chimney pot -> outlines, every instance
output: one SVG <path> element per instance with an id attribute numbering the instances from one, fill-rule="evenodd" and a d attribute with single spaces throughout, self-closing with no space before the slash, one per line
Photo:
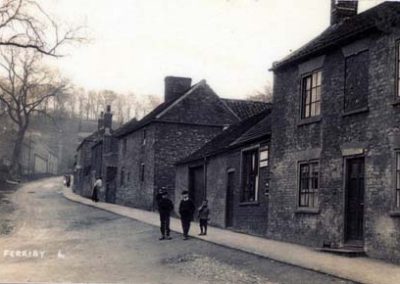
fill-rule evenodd
<path id="1" fill-rule="evenodd" d="M 113 116 L 111 112 L 111 106 L 109 105 L 107 105 L 106 109 L 106 113 L 104 115 L 104 128 L 107 129 L 111 130 L 112 128 L 112 116 Z"/>
<path id="2" fill-rule="evenodd" d="M 348 18 L 350 18 L 356 15 L 357 15 L 358 9 L 358 0 L 331 0 L 331 25 L 337 24 L 343 21 Z"/>

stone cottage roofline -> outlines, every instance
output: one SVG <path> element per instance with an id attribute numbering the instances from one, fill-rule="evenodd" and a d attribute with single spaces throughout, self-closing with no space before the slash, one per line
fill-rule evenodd
<path id="1" fill-rule="evenodd" d="M 392 28 L 399 24 L 400 16 L 400 3 L 396 2 L 386 1 L 381 4 L 376 6 L 357 15 L 347 19 L 342 22 L 330 26 L 318 36 L 286 57 L 279 61 L 274 63 L 271 69 L 273 71 L 283 68 L 289 64 L 308 59 L 309 57 L 321 55 L 328 50 L 347 44 L 357 39 L 364 37 L 367 32 L 378 31 L 388 32 Z"/>
<path id="2" fill-rule="evenodd" d="M 269 103 L 269 108 L 251 117 L 231 126 L 220 134 L 207 143 L 201 148 L 187 157 L 176 163 L 176 165 L 184 164 L 199 160 L 226 152 L 245 144 L 253 142 L 262 138 L 268 138 L 271 134 L 271 121 L 270 114 L 272 105 Z"/>
<path id="3" fill-rule="evenodd" d="M 78 152 L 82 146 L 87 142 L 95 142 L 99 134 L 99 133 L 100 132 L 96 131 L 94 132 L 90 135 L 82 140 L 82 142 L 78 145 L 77 150 Z"/>
<path id="4" fill-rule="evenodd" d="M 181 96 L 173 100 L 163 102 L 152 111 L 140 120 L 133 119 L 120 127 L 120 128 L 115 130 L 114 137 L 121 138 L 134 132 L 138 130 L 152 122 L 157 121 L 162 121 L 162 117 L 177 105 L 181 101 L 192 94 L 198 89 L 203 88 L 207 88 L 215 94 L 211 87 L 207 84 L 206 80 L 201 80 L 200 82 L 194 85 L 185 93 Z M 247 118 L 256 114 L 268 108 L 269 104 L 262 102 L 248 101 L 244 100 L 224 99 L 220 99 L 223 104 L 227 110 L 231 112 L 240 120 Z"/>

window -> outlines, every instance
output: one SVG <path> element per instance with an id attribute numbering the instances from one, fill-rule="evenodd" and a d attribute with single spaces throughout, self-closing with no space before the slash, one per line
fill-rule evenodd
<path id="1" fill-rule="evenodd" d="M 140 178 L 141 182 L 143 182 L 145 177 L 145 164 L 143 163 L 141 164 L 140 173 Z"/>
<path id="2" fill-rule="evenodd" d="M 126 154 L 127 148 L 127 138 L 124 138 L 122 144 L 123 142 L 122 149 L 123 154 Z"/>
<path id="3" fill-rule="evenodd" d="M 396 98 L 400 99 L 400 42 L 399 40 L 396 44 Z"/>
<path id="4" fill-rule="evenodd" d="M 344 106 L 344 111 L 348 112 L 361 109 L 368 107 L 368 65 L 369 54 L 368 51 L 364 51 L 355 55 L 350 56 L 346 58 L 345 63 L 345 83 Z"/>
<path id="5" fill-rule="evenodd" d="M 267 167 L 269 163 L 269 150 L 268 146 L 266 146 L 260 149 L 260 163 L 259 167 L 261 168 L 263 167 Z"/>
<path id="6" fill-rule="evenodd" d="M 320 115 L 321 86 L 322 76 L 321 71 L 316 71 L 302 78 L 302 105 L 301 118 L 303 119 Z"/>
<path id="7" fill-rule="evenodd" d="M 143 136 L 142 145 L 145 145 L 146 143 L 146 131 L 144 128 L 143 132 Z"/>
<path id="8" fill-rule="evenodd" d="M 125 169 L 123 168 L 121 169 L 120 178 L 120 186 L 123 186 L 125 182 Z"/>
<path id="9" fill-rule="evenodd" d="M 396 177 L 395 175 L 396 182 L 395 180 L 396 188 L 396 194 L 395 199 L 396 209 L 400 209 L 400 151 L 396 152 Z"/>
<path id="10" fill-rule="evenodd" d="M 241 202 L 253 202 L 258 200 L 258 176 L 259 156 L 259 152 L 258 148 L 253 148 L 255 149 L 247 150 L 242 152 L 242 193 Z"/>
<path id="11" fill-rule="evenodd" d="M 312 162 L 310 163 L 304 163 L 300 164 L 300 168 L 299 179 L 300 177 L 299 186 L 299 200 L 298 207 L 315 208 L 317 205 L 317 193 L 319 185 L 319 162 Z"/>

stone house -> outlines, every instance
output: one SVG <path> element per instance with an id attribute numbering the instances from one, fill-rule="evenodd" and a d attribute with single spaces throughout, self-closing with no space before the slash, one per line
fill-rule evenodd
<path id="1" fill-rule="evenodd" d="M 400 31 L 399 26 L 400 2 L 386 2 L 357 15 L 357 1 L 332 1 L 331 25 L 317 37 L 273 66 L 274 78 L 274 107 L 272 112 L 271 165 L 271 185 L 268 216 L 268 237 L 313 246 L 364 250 L 369 256 L 400 262 L 400 73 Z"/>
<path id="2" fill-rule="evenodd" d="M 118 146 L 117 139 L 113 136 L 111 107 L 107 105 L 105 114 L 102 112 L 98 121 L 98 130 L 87 137 L 81 142 L 77 149 L 77 156 L 74 176 L 75 176 L 73 189 L 75 191 L 83 196 L 89 197 L 92 191 L 92 187 L 96 178 L 101 177 L 103 180 L 103 187 L 99 193 L 99 200 L 113 203 L 115 202 L 116 182 L 118 151 Z"/>
<path id="3" fill-rule="evenodd" d="M 266 103 L 220 99 L 204 80 L 192 86 L 190 78 L 174 77 L 165 77 L 165 101 L 139 121 L 131 121 L 124 125 L 113 134 L 119 141 L 118 178 L 118 187 L 116 195 L 116 203 L 151 210 L 155 209 L 155 195 L 160 188 L 165 187 L 170 193 L 171 198 L 174 198 L 175 176 L 174 163 L 198 149 L 228 126 L 248 117 L 265 109 Z"/>
<path id="4" fill-rule="evenodd" d="M 208 200 L 211 213 L 210 218 L 213 225 L 259 235 L 266 235 L 267 231 L 268 217 L 269 171 L 269 146 L 271 130 L 270 119 L 270 108 L 260 113 L 229 127 L 197 151 L 177 163 L 176 168 L 176 192 L 179 193 L 188 189 L 190 197 L 198 209 L 204 199 Z M 179 204 L 180 194 L 175 195 L 175 204 Z"/>

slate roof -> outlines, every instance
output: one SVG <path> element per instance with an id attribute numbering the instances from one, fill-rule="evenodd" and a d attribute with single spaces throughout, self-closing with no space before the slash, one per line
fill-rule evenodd
<path id="1" fill-rule="evenodd" d="M 269 103 L 262 102 L 258 101 L 242 100 L 234 99 L 221 99 L 241 120 L 246 119 L 267 109 L 271 107 L 271 104 Z"/>
<path id="2" fill-rule="evenodd" d="M 78 145 L 77 150 L 79 150 L 85 142 L 95 142 L 97 139 L 99 135 L 99 131 L 96 131 L 94 132 L 90 135 L 83 139 L 81 143 Z"/>
<path id="3" fill-rule="evenodd" d="M 129 134 L 153 121 L 157 118 L 157 115 L 161 113 L 174 103 L 179 99 L 179 97 L 177 98 L 169 101 L 165 101 L 159 105 L 148 114 L 140 120 L 138 122 L 135 118 L 123 125 L 119 128 L 114 131 L 114 136 L 117 137 L 121 137 Z M 192 86 L 185 94 L 192 91 L 203 83 L 203 81 L 200 81 L 200 82 Z"/>
<path id="4" fill-rule="evenodd" d="M 271 133 L 271 120 L 270 116 L 271 110 L 267 109 L 249 118 L 231 126 L 215 137 L 201 148 L 187 157 L 179 161 L 177 164 L 183 164 L 219 154 L 235 148 L 242 145 L 270 135 Z"/>
<path id="5" fill-rule="evenodd" d="M 163 102 L 152 111 L 140 120 L 133 119 L 114 131 L 114 137 L 122 137 L 131 133 L 139 129 L 157 119 L 157 116 L 167 109 L 177 101 L 180 97 L 173 100 L 164 102 Z M 266 109 L 271 107 L 271 104 L 261 102 L 241 100 L 229 99 L 220 99 L 229 108 L 242 120 L 254 115 Z M 192 86 L 183 96 L 193 91 L 201 86 L 205 86 L 206 84 L 205 80 L 203 80 L 198 83 Z"/>
<path id="6" fill-rule="evenodd" d="M 398 24 L 400 19 L 400 2 L 394 2 L 386 1 L 381 4 L 376 6 L 357 15 L 329 27 L 318 36 L 300 48 L 281 60 L 273 64 L 272 70 L 276 70 L 288 64 L 296 61 L 303 60 L 309 57 L 319 55 L 329 49 L 346 44 L 353 40 L 363 36 L 367 32 L 374 30 L 384 30 Z"/>

